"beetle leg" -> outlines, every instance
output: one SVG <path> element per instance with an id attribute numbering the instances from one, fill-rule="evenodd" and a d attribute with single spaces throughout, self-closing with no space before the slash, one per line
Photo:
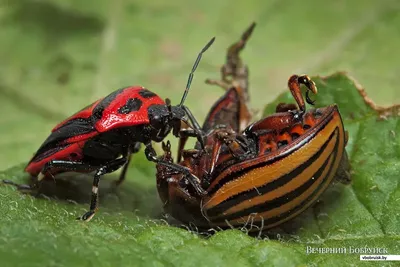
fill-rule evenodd
<path id="1" fill-rule="evenodd" d="M 132 146 L 132 148 L 130 148 L 130 153 L 133 153 L 131 154 L 139 152 L 141 148 L 141 143 L 139 142 L 135 142 Z"/>
<path id="2" fill-rule="evenodd" d="M 147 144 L 146 143 L 146 147 L 144 153 L 145 151 L 145 155 L 147 159 L 147 160 L 155 162 L 157 161 L 157 154 L 154 149 L 151 143 L 151 142 Z"/>
<path id="3" fill-rule="evenodd" d="M 186 143 L 188 139 L 188 137 L 181 137 L 179 140 L 178 146 L 177 157 L 177 162 L 180 162 L 182 158 L 184 148 Z"/>
<path id="4" fill-rule="evenodd" d="M 220 81 L 211 79 L 206 79 L 205 83 L 211 85 L 216 85 L 224 89 L 225 90 L 227 90 L 231 88 L 231 85 L 228 83 L 224 81 Z"/>
<path id="5" fill-rule="evenodd" d="M 284 103 L 279 103 L 276 108 L 276 112 L 278 113 L 279 112 L 287 112 L 295 110 L 298 110 L 298 106 L 297 108 L 296 104 L 288 103 L 290 104 Z"/>
<path id="6" fill-rule="evenodd" d="M 315 94 L 317 93 L 317 88 L 314 82 L 306 75 L 302 75 L 300 76 L 296 75 L 292 75 L 289 79 L 288 82 L 288 86 L 290 91 L 297 103 L 302 113 L 304 113 L 306 109 L 305 106 L 305 102 L 303 96 L 301 92 L 300 84 L 304 84 L 307 88 L 306 96 L 306 100 L 308 104 L 313 105 L 314 101 L 309 98 L 309 91 L 310 91 Z"/>
<path id="7" fill-rule="evenodd" d="M 193 129 L 188 128 L 188 125 L 185 123 L 181 123 L 186 126 L 181 126 L 181 128 L 179 131 L 179 141 L 177 155 L 177 162 L 180 162 L 182 157 L 182 152 L 189 137 L 196 137 L 198 136 L 198 132 L 197 132 Z M 199 141 L 200 145 L 203 145 L 200 143 Z"/>
<path id="8" fill-rule="evenodd" d="M 207 173 L 209 174 L 213 173 L 214 170 L 217 163 L 219 159 L 221 149 L 223 142 L 223 140 L 219 139 L 217 139 L 212 147 L 212 149 L 211 154 L 209 158 L 210 160 L 207 161 L 208 165 L 206 168 Z"/>
<path id="9" fill-rule="evenodd" d="M 252 33 L 256 25 L 255 23 L 252 23 L 245 31 L 242 35 L 240 40 L 229 47 L 227 52 L 226 59 L 226 63 L 222 66 L 221 71 L 221 81 L 207 79 L 206 84 L 217 85 L 227 90 L 233 86 L 242 88 L 244 91 L 243 93 L 245 101 L 249 101 L 248 90 L 248 70 L 246 65 L 244 65 L 240 57 L 240 52 L 244 49 L 246 44 Z M 235 81 L 238 85 L 232 85 Z"/>
<path id="10" fill-rule="evenodd" d="M 50 171 L 52 169 L 58 169 L 56 168 L 62 169 L 68 171 L 73 171 L 82 172 L 87 171 L 89 172 L 96 168 L 96 166 L 93 166 L 83 162 L 75 161 L 56 160 L 52 160 L 48 162 L 47 162 L 42 169 L 41 173 L 39 173 L 38 178 L 38 182 L 40 182 L 45 176 L 46 172 Z"/>
<path id="11" fill-rule="evenodd" d="M 186 106 L 182 106 L 189 119 L 194 130 L 200 132 L 202 131 L 201 128 L 200 124 L 197 121 L 194 116 L 191 112 Z"/>
<path id="12" fill-rule="evenodd" d="M 197 194 L 201 195 L 205 195 L 208 193 L 202 188 L 201 184 L 200 179 L 190 172 L 190 170 L 183 166 L 158 159 L 155 161 L 158 165 L 159 164 L 163 165 L 176 171 L 183 174 L 184 176 L 194 188 Z"/>
<path id="13" fill-rule="evenodd" d="M 113 172 L 118 169 L 126 163 L 128 159 L 125 155 L 124 157 L 116 159 L 103 166 L 99 168 L 83 162 L 78 162 L 59 160 L 53 160 L 46 163 L 38 177 L 39 179 L 44 177 L 45 173 L 51 169 L 56 168 L 54 169 L 60 168 L 69 171 L 87 171 L 89 172 L 97 168 L 93 181 L 91 202 L 90 207 L 90 211 L 86 212 L 85 214 L 77 219 L 88 221 L 92 219 L 98 206 L 98 186 L 101 176 L 107 173 Z"/>
<path id="14" fill-rule="evenodd" d="M 115 171 L 128 162 L 128 158 L 124 157 L 122 157 L 109 162 L 109 163 L 99 168 L 96 172 L 93 179 L 92 192 L 90 207 L 90 210 L 80 217 L 77 218 L 78 220 L 89 221 L 92 219 L 96 212 L 98 208 L 98 188 L 101 176 Z"/>
<path id="15" fill-rule="evenodd" d="M 299 110 L 294 111 L 282 113 L 277 113 L 273 115 L 271 115 L 256 122 L 250 125 L 244 130 L 244 134 L 249 137 L 250 136 L 251 136 L 256 132 L 260 130 L 264 130 L 267 129 L 272 131 L 273 130 L 279 131 L 291 126 L 298 121 L 300 117 Z"/>
<path id="16" fill-rule="evenodd" d="M 182 129 L 180 132 L 180 136 L 179 141 L 177 155 L 177 162 L 180 162 L 182 157 L 182 153 L 184 149 L 186 143 L 189 137 L 195 137 L 196 135 L 196 133 L 191 129 L 185 128 L 187 129 Z"/>
<path id="17" fill-rule="evenodd" d="M 186 139 L 185 142 L 187 139 L 189 137 L 197 137 L 197 132 L 195 130 L 191 129 L 184 129 L 180 131 L 180 136 L 182 139 Z"/>
<path id="18" fill-rule="evenodd" d="M 307 90 L 306 93 L 306 99 L 307 103 L 311 104 L 309 105 L 314 105 L 315 101 L 316 100 L 312 100 L 309 96 L 309 92 L 311 91 Z"/>
<path id="19" fill-rule="evenodd" d="M 242 67 L 242 61 L 239 55 L 241 51 L 245 48 L 245 46 L 253 31 L 256 25 L 257 24 L 253 22 L 245 31 L 242 35 L 240 40 L 232 45 L 228 48 L 227 59 L 227 63 L 222 70 L 223 75 L 223 79 L 226 79 L 227 76 L 230 75 L 234 78 L 237 78 L 234 76 L 237 76 L 238 72 L 238 68 Z"/>
<path id="20" fill-rule="evenodd" d="M 191 112 L 186 106 L 182 106 L 182 107 L 187 115 L 191 123 L 191 125 L 202 148 L 204 151 L 205 146 L 204 141 L 204 134 L 199 124 Z"/>
<path id="21" fill-rule="evenodd" d="M 238 158 L 239 158 L 244 155 L 247 155 L 249 152 L 250 151 L 248 145 L 237 139 L 236 139 L 227 144 L 229 150 L 233 157 Z"/>
<path id="22" fill-rule="evenodd" d="M 165 166 L 177 171 L 183 174 L 188 180 L 195 190 L 199 195 L 204 195 L 208 193 L 201 187 L 201 183 L 198 177 L 191 173 L 189 169 L 180 165 L 173 163 L 167 161 L 162 159 L 157 158 L 156 152 L 155 151 L 150 142 L 146 145 L 145 154 L 148 160 Z"/>
<path id="23" fill-rule="evenodd" d="M 1 181 L 5 184 L 11 185 L 17 188 L 17 190 L 28 193 L 33 192 L 34 188 L 31 185 L 27 184 L 20 184 L 16 183 L 13 181 L 5 179 Z"/>
<path id="24" fill-rule="evenodd" d="M 133 153 L 137 153 L 140 149 L 141 147 L 141 143 L 139 142 L 137 142 L 133 144 L 132 148 L 130 148 L 130 152 L 126 153 L 129 154 L 125 157 L 127 157 L 127 161 L 125 165 L 123 167 L 120 175 L 118 180 L 116 181 L 116 185 L 119 186 L 125 179 L 126 173 L 130 163 L 131 159 Z"/>
<path id="25" fill-rule="evenodd" d="M 130 154 L 127 156 L 127 160 L 125 164 L 122 169 L 121 173 L 118 180 L 115 181 L 116 185 L 117 186 L 118 186 L 123 183 L 123 182 L 125 179 L 127 170 L 129 166 L 132 156 L 132 154 Z"/>
<path id="26" fill-rule="evenodd" d="M 18 184 L 12 181 L 8 180 L 3 180 L 3 183 L 8 184 L 15 186 L 19 190 L 26 193 L 31 193 L 35 190 L 39 189 L 40 191 L 39 185 L 41 181 L 45 176 L 46 172 L 54 168 L 58 168 L 63 169 L 67 171 L 90 171 L 94 169 L 94 167 L 82 162 L 67 161 L 61 160 L 53 160 L 46 163 L 42 169 L 42 170 L 37 176 L 32 178 L 36 180 L 34 180 L 32 185 L 22 184 Z M 37 195 L 40 195 L 38 190 Z"/>

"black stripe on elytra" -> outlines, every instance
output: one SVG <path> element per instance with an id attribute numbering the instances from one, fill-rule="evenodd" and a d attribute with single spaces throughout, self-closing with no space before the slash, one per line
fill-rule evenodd
<path id="1" fill-rule="evenodd" d="M 144 98 L 150 98 L 158 95 L 156 95 L 156 94 L 146 89 L 143 89 L 139 91 L 139 95 Z"/>
<path id="2" fill-rule="evenodd" d="M 331 175 L 335 160 L 338 151 L 339 137 L 335 144 L 333 152 L 324 163 L 318 171 L 314 174 L 315 181 L 321 179 L 323 180 L 316 189 L 303 201 L 293 209 L 273 217 L 266 219 L 263 223 L 265 227 L 269 225 L 280 221 L 295 213 L 301 209 L 306 205 L 310 205 L 311 203 L 310 201 L 317 195 L 322 194 L 321 190 L 324 186 L 327 180 Z M 269 202 L 264 203 L 242 211 L 227 216 L 218 221 L 232 220 L 258 212 L 264 212 L 269 210 L 280 206 L 293 200 L 294 198 L 288 201 L 280 203 L 273 203 L 279 206 L 273 206 L 268 204 Z M 329 169 L 325 177 L 320 177 L 325 169 L 327 164 L 332 157 L 333 161 L 329 168 Z M 300 196 L 301 194 L 297 195 Z"/>
<path id="3" fill-rule="evenodd" d="M 132 112 L 137 111 L 139 110 L 143 103 L 139 98 L 129 98 L 124 106 L 122 106 L 118 109 L 118 113 L 123 114 L 128 114 Z"/>
<path id="4" fill-rule="evenodd" d="M 98 103 L 92 112 L 92 117 L 96 120 L 94 121 L 99 120 L 101 119 L 105 108 L 107 108 L 113 100 L 127 88 L 128 87 L 125 87 L 117 90 L 111 93 Z"/>
<path id="5" fill-rule="evenodd" d="M 305 207 L 309 207 L 312 203 L 311 201 L 316 195 L 320 195 L 324 192 L 320 192 L 321 189 L 324 185 L 329 176 L 332 174 L 332 169 L 334 164 L 332 164 L 328 173 L 320 185 L 307 199 L 302 202 L 295 208 L 279 215 L 265 220 L 263 222 L 259 221 L 258 222 L 254 222 L 253 225 L 258 226 L 256 225 L 261 226 L 267 227 L 270 225 L 274 224 L 283 220 Z"/>
<path id="6" fill-rule="evenodd" d="M 321 124 L 321 128 L 316 132 L 312 135 L 307 136 L 296 145 L 292 147 L 286 151 L 276 156 L 268 161 L 262 161 L 257 164 L 253 165 L 243 166 L 244 168 L 229 175 L 227 175 L 218 182 L 208 193 L 210 196 L 216 192 L 226 183 L 237 179 L 241 177 L 251 169 L 260 168 L 265 166 L 270 165 L 290 155 L 307 143 L 322 130 L 323 130 L 330 121 L 330 119 L 326 118 L 325 123 Z M 219 171 L 215 171 L 212 178 L 209 183 L 211 184 L 222 172 L 227 169 L 222 169 Z"/>
<path id="7" fill-rule="evenodd" d="M 248 191 L 242 192 L 238 194 L 231 196 L 226 200 L 212 208 L 207 211 L 207 215 L 210 217 L 216 216 L 221 214 L 228 209 L 244 201 L 246 201 L 258 196 L 271 192 L 283 186 L 299 175 L 305 170 L 309 167 L 319 158 L 326 148 L 329 143 L 332 139 L 336 131 L 334 131 L 320 149 L 311 157 L 305 162 L 291 172 L 286 174 L 275 180 L 265 184 L 261 186 Z M 274 204 L 276 206 L 290 196 L 292 197 L 296 197 L 292 195 L 289 195 L 295 191 L 292 191 L 287 194 L 282 196 L 282 199 L 278 198 L 274 199 L 270 204 L 266 205 L 269 207 Z M 301 189 L 305 190 L 315 181 L 310 179 L 297 189 Z M 303 193 L 297 190 L 296 192 Z"/>
<path id="8" fill-rule="evenodd" d="M 94 129 L 92 122 L 89 117 L 88 119 L 81 118 L 77 118 L 68 121 L 59 128 L 50 134 L 38 150 L 35 155 L 30 162 L 36 162 L 41 160 L 65 148 L 65 144 L 59 144 L 62 142 L 72 137 L 92 132 Z"/>

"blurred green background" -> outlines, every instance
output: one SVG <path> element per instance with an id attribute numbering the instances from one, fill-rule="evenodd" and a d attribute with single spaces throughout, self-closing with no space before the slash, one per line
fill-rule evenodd
<path id="1" fill-rule="evenodd" d="M 226 49 L 231 43 L 237 40 L 244 29 L 253 21 L 257 21 L 257 27 L 243 54 L 244 61 L 250 66 L 251 97 L 252 107 L 260 109 L 286 88 L 287 78 L 293 73 L 306 73 L 312 75 L 325 75 L 340 70 L 347 71 L 363 85 L 370 96 L 379 104 L 386 105 L 400 102 L 400 91 L 397 80 L 400 73 L 400 2 L 396 0 L 339 0 L 331 1 L 309 0 L 303 1 L 287 0 L 207 1 L 161 0 L 143 1 L 117 0 L 113 1 L 99 0 L 44 0 L 40 1 L 26 0 L 1 1 L 0 7 L 0 170 L 28 160 L 47 136 L 51 128 L 60 120 L 86 105 L 118 88 L 129 85 L 142 85 L 164 97 L 170 97 L 175 104 L 179 101 L 185 85 L 188 73 L 199 50 L 213 35 L 218 38 L 210 50 L 205 54 L 195 77 L 187 103 L 201 122 L 209 107 L 222 92 L 218 88 L 204 85 L 205 78 L 218 78 L 219 68 L 224 61 Z"/>

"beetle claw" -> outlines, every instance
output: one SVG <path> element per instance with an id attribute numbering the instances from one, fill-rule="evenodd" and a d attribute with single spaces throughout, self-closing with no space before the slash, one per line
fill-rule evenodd
<path id="1" fill-rule="evenodd" d="M 312 100 L 309 95 L 310 90 L 307 90 L 306 93 L 306 100 L 308 104 L 313 105 L 315 104 L 315 100 Z"/>

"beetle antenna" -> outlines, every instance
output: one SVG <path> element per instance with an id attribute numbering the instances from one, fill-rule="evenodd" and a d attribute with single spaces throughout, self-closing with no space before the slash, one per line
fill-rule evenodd
<path id="1" fill-rule="evenodd" d="M 202 54 L 212 45 L 215 40 L 215 37 L 213 37 L 205 46 L 200 52 L 192 68 L 192 70 L 189 75 L 186 87 L 180 103 L 179 106 L 182 106 L 186 98 L 190 88 L 192 80 L 193 80 L 195 70 L 196 70 L 199 63 L 202 57 Z"/>

